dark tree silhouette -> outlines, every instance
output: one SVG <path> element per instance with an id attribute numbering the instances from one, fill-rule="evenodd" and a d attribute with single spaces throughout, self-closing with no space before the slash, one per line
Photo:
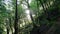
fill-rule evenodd
<path id="1" fill-rule="evenodd" d="M 15 15 L 15 23 L 14 21 L 15 25 L 14 23 L 15 30 L 15 33 L 13 34 L 18 34 L 18 16 L 17 5 L 17 0 L 16 0 L 16 4 Z"/>

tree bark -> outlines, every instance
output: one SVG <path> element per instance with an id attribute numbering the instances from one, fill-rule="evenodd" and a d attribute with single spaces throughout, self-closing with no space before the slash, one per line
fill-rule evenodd
<path id="1" fill-rule="evenodd" d="M 8 21 L 10 20 L 6 20 L 6 22 L 7 34 L 9 34 L 9 22 Z"/>
<path id="2" fill-rule="evenodd" d="M 19 32 L 18 27 L 18 16 L 17 5 L 17 0 L 16 0 L 16 4 L 15 15 L 15 22 L 14 20 L 15 25 L 14 23 L 15 33 L 13 34 L 18 34 L 18 30 Z"/>
<path id="3" fill-rule="evenodd" d="M 9 28 L 7 28 L 7 34 L 9 34 Z"/>

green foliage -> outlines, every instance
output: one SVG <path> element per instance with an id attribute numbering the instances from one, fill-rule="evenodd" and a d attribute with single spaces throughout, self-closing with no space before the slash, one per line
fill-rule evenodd
<path id="1" fill-rule="evenodd" d="M 31 0 L 31 3 L 29 4 L 30 8 L 28 8 L 32 12 L 32 18 L 33 18 L 33 21 L 32 20 L 30 22 L 29 19 L 27 18 L 27 15 L 30 15 L 30 14 L 26 14 L 25 11 L 24 7 L 22 7 L 22 4 L 24 4 L 25 1 L 26 7 L 28 3 L 27 2 L 26 0 L 20 0 L 19 2 L 21 3 L 17 5 L 17 11 L 18 11 L 18 14 L 17 15 L 18 15 L 18 23 L 19 23 L 19 26 L 18 26 L 20 31 L 19 31 L 19 34 L 21 32 L 21 34 L 30 34 L 30 31 L 32 31 L 32 28 L 35 28 L 37 30 L 37 29 L 41 29 L 39 27 L 41 27 L 42 25 L 47 25 L 48 27 L 51 27 L 52 25 L 57 24 L 55 22 L 57 22 L 57 19 L 60 16 L 60 0 Z M 7 31 L 4 31 L 5 28 L 7 29 L 6 27 L 7 27 L 7 25 L 9 25 L 9 27 L 10 29 L 9 30 L 11 30 L 13 32 L 13 28 L 14 28 L 14 20 L 15 20 L 15 10 L 16 10 L 16 4 L 15 3 L 16 3 L 16 0 L 11 0 L 12 2 L 11 2 L 11 5 L 10 4 L 8 4 L 8 8 L 12 7 L 12 10 L 9 9 L 8 11 L 7 7 L 6 7 L 7 5 L 4 2 L 2 2 L 3 0 L 0 0 L 0 34 L 5 34 Z M 33 26 L 34 23 L 36 27 Z M 57 30 L 59 30 L 59 28 L 57 27 Z M 33 13 L 35 16 L 33 17 Z M 6 20 L 7 20 L 7 23 L 6 23 Z M 45 12 L 47 12 L 47 14 Z M 52 2 L 52 5 L 51 2 Z M 41 8 L 41 7 L 43 7 Z M 51 19 L 49 20 L 49 19 Z M 50 4 L 49 4 L 50 3 Z M 51 5 L 50 4 L 51 4 Z M 31 9 L 31 10 L 30 9 Z M 30 18 L 31 19 L 31 18 Z M 7 23 L 8 23 L 8 24 Z M 7 25 L 6 24 L 7 24 Z M 20 25 L 21 24 L 21 25 Z"/>

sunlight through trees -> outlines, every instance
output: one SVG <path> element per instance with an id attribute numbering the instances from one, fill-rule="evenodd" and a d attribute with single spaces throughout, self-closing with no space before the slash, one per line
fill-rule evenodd
<path id="1" fill-rule="evenodd" d="M 60 34 L 60 0 L 0 0 L 0 34 Z"/>

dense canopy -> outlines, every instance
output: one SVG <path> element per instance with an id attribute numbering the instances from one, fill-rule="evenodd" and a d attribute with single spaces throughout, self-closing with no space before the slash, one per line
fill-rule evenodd
<path id="1" fill-rule="evenodd" d="M 60 0 L 0 0 L 0 34 L 60 34 Z"/>

